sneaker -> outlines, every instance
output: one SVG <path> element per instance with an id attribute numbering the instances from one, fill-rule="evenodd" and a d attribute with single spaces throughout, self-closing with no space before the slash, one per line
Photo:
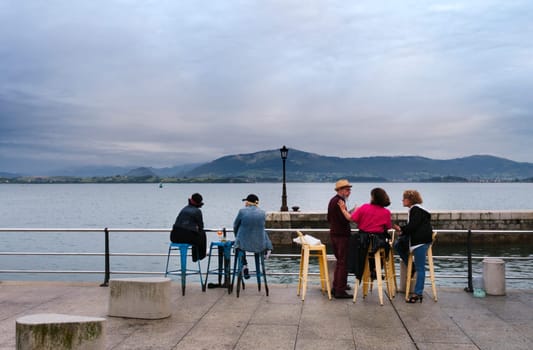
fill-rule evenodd
<path id="1" fill-rule="evenodd" d="M 244 267 L 243 270 L 243 275 L 244 279 L 249 279 L 250 277 L 249 271 L 248 267 Z"/>

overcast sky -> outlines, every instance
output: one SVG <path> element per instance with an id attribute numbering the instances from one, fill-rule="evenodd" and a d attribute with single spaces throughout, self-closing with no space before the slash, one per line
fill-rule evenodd
<path id="1" fill-rule="evenodd" d="M 221 156 L 287 147 L 325 155 L 345 157 L 416 155 L 439 159 L 447 159 L 479 154 L 488 154 L 533 163 L 533 2 L 490 0 L 446 1 L 393 1 L 299 0 L 255 1 L 219 0 L 120 1 L 104 0 L 0 0 L 0 171 L 20 172 L 91 164 L 160 167 L 213 160 Z"/>

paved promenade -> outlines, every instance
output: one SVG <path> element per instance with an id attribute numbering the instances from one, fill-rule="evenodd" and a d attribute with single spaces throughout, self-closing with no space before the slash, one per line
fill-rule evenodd
<path id="1" fill-rule="evenodd" d="M 179 283 L 173 282 L 173 313 L 170 318 L 159 320 L 142 320 L 107 317 L 109 289 L 93 283 L 31 282 L 0 282 L 0 349 L 15 349 L 15 320 L 21 316 L 40 313 L 61 313 L 86 316 L 106 317 L 106 349 L 324 349 L 466 349 L 533 349 L 533 291 L 508 290 L 506 296 L 477 298 L 459 289 L 438 288 L 439 300 L 436 304 L 427 293 L 422 304 L 406 304 L 401 293 L 391 302 L 385 297 L 385 305 L 380 307 L 376 291 L 365 299 L 359 298 L 354 305 L 351 299 L 329 300 L 321 294 L 317 285 L 310 285 L 304 303 L 296 295 L 296 285 L 270 285 L 270 296 L 258 291 L 251 278 L 239 299 L 222 289 L 209 289 L 203 294 L 197 282 L 188 284 L 186 296 L 181 296 Z"/>

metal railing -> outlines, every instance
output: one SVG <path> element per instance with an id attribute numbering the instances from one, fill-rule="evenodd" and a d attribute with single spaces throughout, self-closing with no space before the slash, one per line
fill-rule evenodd
<path id="1" fill-rule="evenodd" d="M 1 251 L 0 256 L 70 256 L 93 257 L 104 257 L 104 270 L 76 270 L 56 269 L 52 270 L 40 269 L 0 269 L 0 274 L 104 274 L 104 280 L 101 286 L 107 286 L 112 274 L 121 275 L 161 275 L 164 271 L 143 271 L 125 270 L 111 271 L 110 257 L 166 257 L 168 252 L 154 253 L 130 252 L 110 252 L 110 236 L 114 233 L 169 233 L 169 229 L 129 228 L 106 228 L 101 229 L 93 228 L 0 228 L 0 233 L 12 234 L 26 232 L 34 234 L 43 233 L 102 233 L 104 242 L 104 252 L 38 252 L 16 251 Z M 434 260 L 455 260 L 459 259 L 466 260 L 467 270 L 467 275 L 437 274 L 437 279 L 466 279 L 467 285 L 464 290 L 472 293 L 472 261 L 485 259 L 481 256 L 472 256 L 472 234 L 499 233 L 533 233 L 533 231 L 469 230 L 436 230 L 439 234 L 448 232 L 453 233 L 466 233 L 466 256 L 459 255 L 447 256 L 434 256 Z M 270 232 L 294 232 L 298 230 L 308 233 L 319 232 L 327 232 L 327 229 L 287 229 L 266 229 Z M 284 276 L 298 276 L 298 270 L 293 271 L 269 271 L 267 275 Z M 531 262 L 533 257 L 503 256 L 497 256 L 503 260 L 524 261 Z M 300 254 L 271 254 L 272 258 L 281 258 L 300 259 Z M 507 280 L 533 280 L 533 276 L 529 273 L 522 276 L 514 277 L 505 276 Z M 218 229 L 207 228 L 206 232 L 216 232 L 222 230 L 226 233 L 233 230 L 224 228 Z M 309 273 L 315 275 L 319 273 Z"/>

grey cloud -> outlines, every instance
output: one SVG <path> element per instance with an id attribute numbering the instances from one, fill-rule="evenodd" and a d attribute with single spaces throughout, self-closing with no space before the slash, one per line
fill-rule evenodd
<path id="1" fill-rule="evenodd" d="M 449 158 L 487 152 L 514 159 L 533 161 L 527 149 L 531 147 L 530 98 L 533 48 L 528 39 L 533 33 L 529 14 L 533 8 L 528 2 L 499 2 L 483 1 L 426 3 L 417 1 L 395 3 L 338 1 L 310 3 L 275 1 L 252 3 L 228 1 L 199 3 L 195 1 L 166 2 L 68 1 L 35 1 L 7 1 L 0 4 L 0 65 L 1 171 L 17 159 L 36 158 L 31 145 L 48 157 L 73 162 L 169 166 L 185 162 L 210 160 L 223 155 L 275 148 L 283 144 L 316 153 L 343 156 L 416 154 L 430 157 Z M 507 141 L 516 137 L 523 144 L 520 148 Z"/>

